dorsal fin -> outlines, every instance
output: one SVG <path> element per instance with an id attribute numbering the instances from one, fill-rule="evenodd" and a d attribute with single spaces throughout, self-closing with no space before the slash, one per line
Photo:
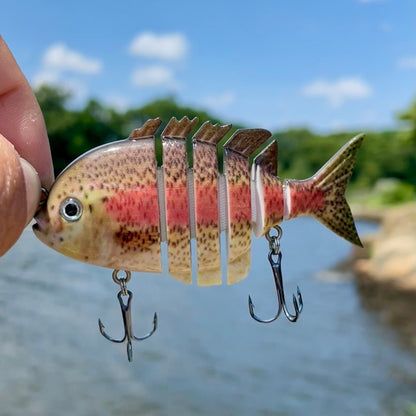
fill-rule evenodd
<path id="1" fill-rule="evenodd" d="M 142 127 L 133 130 L 128 139 L 133 140 L 147 138 L 154 136 L 162 121 L 159 117 L 154 119 L 150 119 L 145 122 Z"/>
<path id="2" fill-rule="evenodd" d="M 254 163 L 261 166 L 266 171 L 274 175 L 278 175 L 278 144 L 276 139 L 273 139 L 256 155 L 254 159 Z"/>
<path id="3" fill-rule="evenodd" d="M 263 129 L 245 129 L 236 131 L 230 139 L 225 143 L 224 148 L 232 150 L 239 153 L 244 156 L 248 157 L 257 149 L 271 137 L 271 133 L 267 130 Z"/>
<path id="4" fill-rule="evenodd" d="M 169 122 L 162 133 L 162 137 L 171 138 L 186 138 L 189 134 L 192 129 L 197 125 L 198 121 L 196 117 L 191 120 L 186 116 L 179 121 L 173 116 Z"/>
<path id="5" fill-rule="evenodd" d="M 224 125 L 219 125 L 217 124 L 213 125 L 210 121 L 206 121 L 198 130 L 194 135 L 192 139 L 194 141 L 204 142 L 212 144 L 217 145 L 221 140 L 228 132 L 232 128 L 232 124 Z"/>

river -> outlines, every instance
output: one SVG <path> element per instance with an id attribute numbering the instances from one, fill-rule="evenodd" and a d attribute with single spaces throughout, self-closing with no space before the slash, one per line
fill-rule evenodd
<path id="1" fill-rule="evenodd" d="M 125 345 L 110 343 L 98 331 L 97 318 L 101 318 L 108 333 L 116 338 L 122 335 L 121 315 L 116 295 L 119 289 L 113 282 L 109 270 L 80 263 L 62 256 L 40 243 L 28 228 L 10 252 L 0 260 L 0 416 L 179 415 L 251 415 L 301 416 L 324 415 L 360 416 L 407 415 L 407 408 L 415 403 L 416 371 L 414 352 L 402 345 L 395 329 L 382 324 L 359 296 L 351 273 L 330 269 L 350 253 L 350 245 L 332 234 L 314 220 L 303 218 L 284 223 L 282 245 L 284 282 L 291 311 L 291 294 L 299 284 L 304 300 L 304 309 L 298 322 L 292 325 L 283 316 L 272 324 L 259 324 L 249 317 L 246 297 L 251 293 L 258 315 L 268 317 L 274 314 L 276 306 L 273 282 L 267 258 L 267 242 L 262 239 L 253 241 L 253 258 L 250 276 L 236 285 L 205 288 L 182 284 L 167 276 L 134 273 L 128 287 L 133 293 L 133 328 L 138 337 L 150 330 L 154 311 L 159 315 L 159 328 L 146 342 L 133 342 L 134 360 L 131 364 L 126 360 Z M 375 226 L 359 223 L 360 234 L 370 230 Z"/>

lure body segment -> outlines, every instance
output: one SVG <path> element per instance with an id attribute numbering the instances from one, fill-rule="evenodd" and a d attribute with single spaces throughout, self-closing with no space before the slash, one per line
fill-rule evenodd
<path id="1" fill-rule="evenodd" d="M 246 277 L 250 266 L 251 233 L 261 236 L 283 220 L 302 215 L 314 216 L 335 232 L 354 244 L 361 244 L 344 193 L 353 167 L 355 156 L 364 136 L 357 136 L 348 143 L 313 177 L 303 181 L 289 180 L 281 181 L 277 175 L 277 143 L 268 131 L 263 129 L 239 130 L 228 140 L 224 138 L 231 125 L 219 126 L 206 122 L 191 138 L 190 133 L 196 126 L 197 119 L 190 120 L 186 117 L 181 120 L 171 119 L 158 140 L 154 137 L 161 123 L 160 119 L 148 120 L 141 129 L 134 130 L 128 139 L 101 146 L 88 152 L 71 163 L 59 176 L 51 189 L 45 207 L 36 217 L 35 232 L 41 241 L 63 254 L 88 263 L 115 269 L 158 273 L 162 272 L 161 243 L 167 242 L 169 274 L 182 282 L 192 283 L 192 266 L 191 239 L 195 239 L 195 271 L 198 284 L 205 286 L 222 283 L 220 241 L 225 241 L 227 256 L 227 282 L 231 284 Z M 225 232 L 225 239 L 220 238 L 221 232 Z"/>

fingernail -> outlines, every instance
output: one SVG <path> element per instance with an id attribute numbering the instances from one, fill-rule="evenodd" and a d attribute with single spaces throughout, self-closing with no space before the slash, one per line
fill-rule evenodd
<path id="1" fill-rule="evenodd" d="M 24 175 L 26 190 L 27 211 L 26 224 L 27 224 L 31 221 L 38 207 L 40 199 L 41 193 L 41 185 L 40 180 L 38 174 L 31 164 L 29 164 L 24 158 L 20 158 L 22 169 Z"/>

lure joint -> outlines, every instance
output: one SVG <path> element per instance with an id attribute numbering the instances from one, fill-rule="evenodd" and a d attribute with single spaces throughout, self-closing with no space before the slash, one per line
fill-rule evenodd
<path id="1" fill-rule="evenodd" d="M 282 229 L 278 226 L 273 227 L 277 231 L 277 235 L 272 235 L 270 231 L 265 235 L 269 243 L 269 248 L 268 259 L 272 268 L 278 302 L 278 309 L 276 315 L 269 319 L 260 319 L 254 312 L 254 306 L 250 294 L 248 298 L 249 311 L 252 318 L 258 322 L 263 323 L 270 323 L 276 320 L 283 311 L 287 319 L 291 322 L 296 322 L 303 309 L 303 299 L 299 287 L 297 287 L 297 298 L 293 294 L 293 303 L 295 311 L 295 314 L 290 313 L 287 307 L 285 297 L 281 267 L 282 254 L 280 250 L 280 240 L 282 236 Z"/>
<path id="2" fill-rule="evenodd" d="M 125 277 L 118 277 L 119 270 L 114 270 L 112 276 L 114 282 L 120 286 L 120 290 L 117 295 L 119 301 L 122 314 L 124 329 L 124 337 L 121 339 L 115 339 L 109 336 L 104 330 L 104 326 L 100 318 L 98 321 L 100 333 L 111 342 L 122 343 L 127 339 L 127 357 L 129 362 L 133 361 L 132 340 L 138 341 L 142 341 L 150 337 L 157 330 L 157 313 L 154 314 L 153 323 L 153 329 L 147 334 L 141 337 L 137 337 L 133 334 L 131 312 L 131 302 L 134 294 L 129 290 L 127 290 L 127 284 L 131 278 L 131 272 L 126 270 L 125 272 Z M 127 303 L 124 302 L 123 297 L 128 296 Z"/>

